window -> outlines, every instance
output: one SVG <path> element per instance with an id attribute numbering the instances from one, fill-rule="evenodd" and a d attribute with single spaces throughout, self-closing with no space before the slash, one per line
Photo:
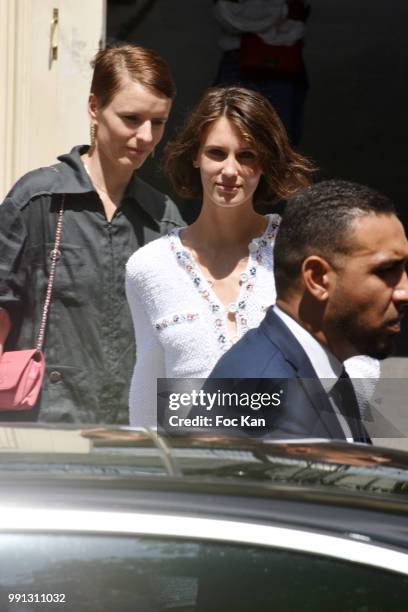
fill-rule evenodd
<path id="1" fill-rule="evenodd" d="M 41 609 L 56 609 L 85 612 L 152 612 L 161 611 L 184 612 L 278 612 L 330 610 L 335 611 L 405 611 L 408 598 L 408 577 L 334 559 L 254 546 L 157 538 L 87 535 L 62 535 L 2 534 L 0 542 L 0 609 L 4 612 L 37 612 Z M 65 593 L 66 605 L 26 603 L 8 603 L 8 593 Z"/>

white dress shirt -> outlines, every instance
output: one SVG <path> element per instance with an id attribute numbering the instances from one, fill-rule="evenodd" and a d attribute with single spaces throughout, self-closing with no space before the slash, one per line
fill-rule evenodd
<path id="1" fill-rule="evenodd" d="M 298 322 L 275 305 L 272 309 L 275 313 L 285 324 L 293 334 L 300 344 L 308 357 L 323 387 L 327 393 L 329 400 L 338 419 L 342 429 L 348 442 L 354 442 L 349 425 L 340 410 L 331 391 L 339 378 L 343 369 L 343 364 L 327 349 L 321 344 L 302 326 Z"/>

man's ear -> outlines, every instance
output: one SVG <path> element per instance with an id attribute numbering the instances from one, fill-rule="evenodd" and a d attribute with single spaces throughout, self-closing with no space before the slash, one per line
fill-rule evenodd
<path id="1" fill-rule="evenodd" d="M 333 268 L 325 259 L 317 255 L 311 255 L 305 259 L 302 265 L 302 276 L 305 287 L 309 293 L 317 300 L 322 302 L 327 301 L 332 284 L 332 276 Z"/>
<path id="2" fill-rule="evenodd" d="M 88 112 L 91 119 L 96 120 L 99 109 L 99 104 L 98 99 L 94 93 L 90 93 L 89 95 L 88 102 Z"/>

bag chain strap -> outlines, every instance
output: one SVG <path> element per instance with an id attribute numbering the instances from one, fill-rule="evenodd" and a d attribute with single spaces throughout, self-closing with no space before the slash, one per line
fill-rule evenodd
<path id="1" fill-rule="evenodd" d="M 60 255 L 60 251 L 59 249 L 61 242 L 62 227 L 65 195 L 62 195 L 60 207 L 58 215 L 55 238 L 54 248 L 51 252 L 51 264 L 47 287 L 46 297 L 44 303 L 39 332 L 36 345 L 37 350 L 41 351 L 44 343 L 45 330 L 47 322 L 52 295 L 52 291 L 54 282 L 56 265 Z"/>

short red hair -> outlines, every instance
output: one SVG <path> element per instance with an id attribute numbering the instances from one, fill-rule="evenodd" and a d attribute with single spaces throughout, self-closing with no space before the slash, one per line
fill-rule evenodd
<path id="1" fill-rule="evenodd" d="M 120 88 L 125 77 L 140 84 L 157 95 L 173 99 L 176 94 L 176 88 L 167 62 L 155 51 L 140 46 L 130 45 L 124 45 L 115 47 L 110 47 L 98 52 L 91 64 L 94 69 L 90 92 L 97 97 L 102 108 L 108 105 Z"/>

